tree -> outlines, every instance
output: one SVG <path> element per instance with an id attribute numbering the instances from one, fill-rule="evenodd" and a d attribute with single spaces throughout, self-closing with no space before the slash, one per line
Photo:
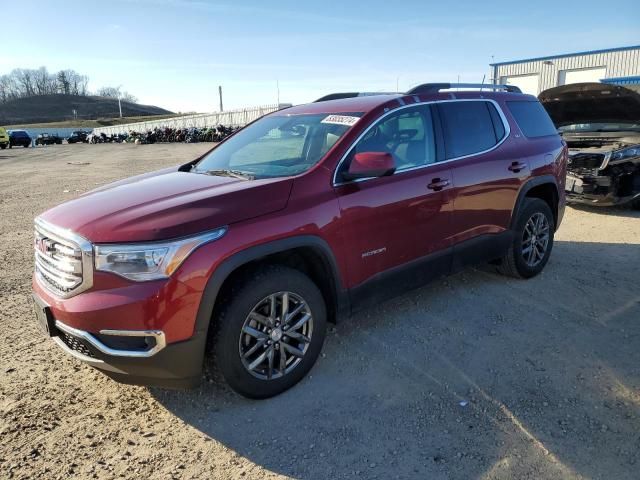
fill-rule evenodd
<path id="1" fill-rule="evenodd" d="M 33 70 L 25 69 L 14 69 L 11 73 L 15 78 L 19 87 L 21 97 L 29 97 L 34 95 L 34 86 L 33 82 L 34 72 Z"/>
<path id="2" fill-rule="evenodd" d="M 33 71 L 33 77 L 34 95 L 45 95 L 52 94 L 56 92 L 56 80 L 55 76 L 49 74 L 46 68 L 43 66 L 38 69 Z"/>
<path id="3" fill-rule="evenodd" d="M 70 81 L 66 70 L 60 70 L 57 75 L 57 91 L 62 94 L 69 95 L 71 91 L 70 88 Z"/>
<path id="4" fill-rule="evenodd" d="M 119 98 L 124 101 L 135 103 L 137 100 L 137 98 L 131 94 L 125 91 L 121 91 L 120 87 L 102 87 L 97 92 L 99 96 L 107 97 L 112 98 Z"/>
<path id="5" fill-rule="evenodd" d="M 15 99 L 41 95 L 60 94 L 85 96 L 90 94 L 88 88 L 89 78 L 71 69 L 61 70 L 54 74 L 50 74 L 45 66 L 35 69 L 25 69 L 19 68 L 12 70 L 9 74 L 0 75 L 0 104 Z M 137 102 L 137 98 L 119 87 L 104 87 L 98 90 L 97 95 L 113 98 L 119 98 L 124 101 L 131 102 Z"/>

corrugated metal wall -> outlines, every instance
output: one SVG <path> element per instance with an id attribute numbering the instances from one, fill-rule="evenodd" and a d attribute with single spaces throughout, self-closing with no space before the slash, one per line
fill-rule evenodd
<path id="1" fill-rule="evenodd" d="M 93 131 L 94 134 L 104 133 L 108 135 L 127 133 L 131 131 L 144 132 L 156 128 L 174 128 L 179 129 L 195 127 L 214 127 L 218 125 L 233 126 L 243 126 L 260 117 L 286 107 L 290 106 L 290 104 L 285 104 L 275 105 L 270 105 L 215 113 L 188 115 L 152 121 L 146 121 L 113 126 L 95 128 Z"/>
<path id="2" fill-rule="evenodd" d="M 558 85 L 560 71 L 587 68 L 606 67 L 606 78 L 635 76 L 640 75 L 640 47 L 614 51 L 597 52 L 593 53 L 551 57 L 538 59 L 531 61 L 526 61 L 501 64 L 495 64 L 495 70 L 491 73 L 495 74 L 496 84 L 502 77 L 509 76 L 539 74 L 539 92 Z M 545 60 L 552 64 L 544 64 Z"/>

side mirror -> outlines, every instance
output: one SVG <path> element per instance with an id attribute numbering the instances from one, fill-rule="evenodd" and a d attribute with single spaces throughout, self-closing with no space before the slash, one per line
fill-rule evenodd
<path id="1" fill-rule="evenodd" d="M 352 160 L 348 171 L 343 173 L 343 178 L 347 180 L 353 180 L 363 178 L 381 177 L 391 175 L 395 172 L 396 166 L 392 155 L 387 152 L 363 152 L 355 154 Z"/>

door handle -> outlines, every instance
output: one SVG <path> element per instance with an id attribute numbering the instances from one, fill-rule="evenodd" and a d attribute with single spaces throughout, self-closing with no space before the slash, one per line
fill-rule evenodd
<path id="1" fill-rule="evenodd" d="M 431 183 L 430 182 L 427 186 L 428 188 L 435 191 L 439 191 L 443 189 L 444 187 L 448 186 L 450 182 L 446 179 L 434 178 Z"/>
<path id="2" fill-rule="evenodd" d="M 517 173 L 527 168 L 527 165 L 524 163 L 516 161 L 515 161 L 511 163 L 511 164 L 508 168 L 511 172 Z"/>

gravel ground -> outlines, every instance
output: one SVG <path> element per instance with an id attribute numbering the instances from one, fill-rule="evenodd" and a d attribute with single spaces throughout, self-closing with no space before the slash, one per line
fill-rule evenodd
<path id="1" fill-rule="evenodd" d="M 0 478 L 214 478 L 294 478 L 299 479 L 350 478 L 409 479 L 492 478 L 591 478 L 614 479 L 637 478 L 640 465 L 640 304 L 640 213 L 627 210 L 587 210 L 568 208 L 550 262 L 542 275 L 527 282 L 503 278 L 484 268 L 462 272 L 364 312 L 330 329 L 322 356 L 307 379 L 283 395 L 266 401 L 248 401 L 209 377 L 194 391 L 172 391 L 120 385 L 69 357 L 37 330 L 30 305 L 30 280 L 32 269 L 32 218 L 42 211 L 105 182 L 191 159 L 211 146 L 199 145 L 69 145 L 0 151 L 0 257 L 3 266 L 0 278 Z"/>

